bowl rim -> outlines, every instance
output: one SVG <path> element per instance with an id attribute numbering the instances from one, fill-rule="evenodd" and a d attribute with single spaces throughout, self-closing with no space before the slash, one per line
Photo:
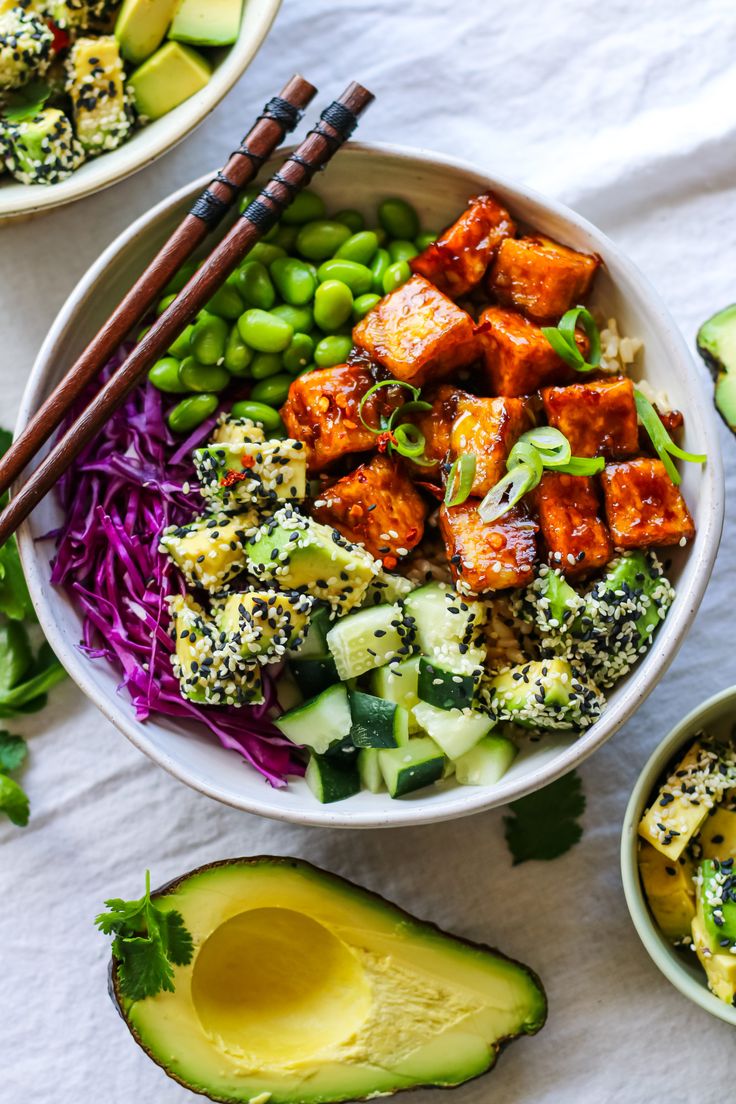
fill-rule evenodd
<path id="1" fill-rule="evenodd" d="M 463 788 L 452 808 L 435 809 L 428 805 L 397 802 L 389 814 L 378 809 L 349 814 L 315 802 L 314 812 L 277 807 L 256 798 L 235 797 L 208 783 L 153 744 L 141 723 L 118 702 L 111 703 L 96 690 L 89 669 L 89 664 L 59 630 L 46 601 L 45 588 L 29 522 L 21 527 L 18 535 L 21 560 L 39 621 L 54 651 L 82 691 L 133 744 L 180 781 L 231 807 L 281 821 L 320 827 L 374 828 L 411 826 L 459 818 L 514 801 L 545 786 L 576 767 L 625 724 L 670 665 L 681 646 L 705 592 L 717 553 L 724 517 L 724 477 L 720 451 L 715 448 L 704 470 L 701 494 L 709 507 L 699 533 L 699 560 L 687 590 L 680 590 L 680 605 L 670 613 L 649 654 L 658 654 L 657 675 L 641 686 L 627 684 L 614 710 L 605 711 L 601 720 L 547 762 L 529 770 L 522 779 L 490 788 Z M 712 441 L 718 440 L 712 407 L 699 397 L 700 385 L 694 363 L 683 338 L 656 291 L 623 252 L 594 225 L 559 202 L 471 162 L 429 150 L 394 144 L 350 141 L 344 146 L 346 152 L 376 154 L 453 172 L 483 177 L 488 187 L 508 191 L 588 235 L 603 246 L 629 280 L 698 397 L 695 407 Z M 16 425 L 16 434 L 23 428 L 37 404 L 53 359 L 54 347 L 74 314 L 92 297 L 97 281 L 121 250 L 140 237 L 168 210 L 202 188 L 212 176 L 208 172 L 163 199 L 119 234 L 79 280 L 58 313 L 40 349 L 26 385 Z M 273 158 L 288 155 L 296 146 L 279 149 Z M 662 635 L 667 629 L 668 651 L 663 650 Z"/>
<path id="2" fill-rule="evenodd" d="M 621 835 L 620 856 L 621 874 L 625 899 L 633 925 L 646 951 L 659 970 L 680 993 L 711 1014 L 731 1025 L 736 1027 L 736 1007 L 728 1005 L 709 991 L 703 974 L 703 982 L 692 977 L 673 955 L 671 946 L 659 930 L 648 908 L 639 876 L 637 859 L 638 825 L 656 781 L 668 762 L 690 740 L 706 718 L 708 723 L 736 704 L 736 684 L 709 697 L 687 713 L 656 746 L 639 774 L 626 808 Z"/>
<path id="3" fill-rule="evenodd" d="M 76 171 L 65 180 L 49 186 L 15 184 L 7 190 L 0 186 L 0 225 L 22 220 L 99 193 L 131 176 L 171 150 L 196 129 L 229 92 L 243 75 L 260 49 L 281 7 L 282 0 L 257 0 L 260 6 L 251 23 L 243 19 L 237 38 L 215 69 L 205 87 L 175 108 L 174 112 L 188 102 L 192 110 L 183 113 L 176 126 L 160 127 L 160 140 L 151 150 L 145 142 L 136 150 L 129 141 L 93 160 L 94 164 L 101 167 L 91 180 L 83 178 Z M 156 126 L 167 119 L 168 113 L 149 125 Z M 150 133 L 149 128 L 143 128 L 138 134 Z"/>

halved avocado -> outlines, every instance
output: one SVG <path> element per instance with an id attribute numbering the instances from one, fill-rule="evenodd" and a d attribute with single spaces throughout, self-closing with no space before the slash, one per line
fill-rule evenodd
<path id="1" fill-rule="evenodd" d="M 716 313 L 701 326 L 697 335 L 697 347 L 701 356 L 711 371 L 715 381 L 715 406 L 732 432 L 736 433 L 736 303 Z"/>
<path id="2" fill-rule="evenodd" d="M 170 1076 L 188 1088 L 218 1101 L 260 1104 L 327 1104 L 392 1093 L 416 1086 L 455 1086 L 490 1070 L 503 1046 L 519 1034 L 535 1034 L 546 1021 L 546 998 L 538 977 L 527 967 L 486 946 L 467 942 L 411 915 L 373 893 L 300 860 L 269 857 L 228 860 L 197 869 L 154 893 L 159 908 L 180 910 L 195 944 L 191 965 L 175 968 L 175 991 L 132 1003 L 121 995 L 115 959 L 111 968 L 111 993 L 136 1041 Z"/>

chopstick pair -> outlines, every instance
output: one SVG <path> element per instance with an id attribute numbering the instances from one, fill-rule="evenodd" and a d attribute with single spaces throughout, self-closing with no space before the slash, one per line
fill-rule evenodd
<path id="1" fill-rule="evenodd" d="M 0 515 L 0 546 L 10 537 L 124 400 L 148 370 L 223 283 L 254 244 L 274 226 L 282 212 L 351 135 L 361 115 L 375 97 L 357 82 L 351 82 L 343 94 L 323 111 L 317 124 L 254 199 L 167 309 L 161 315 L 15 495 Z M 239 188 L 255 177 L 258 169 L 286 132 L 297 123 L 302 106 L 310 101 L 316 90 L 296 76 L 277 98 L 284 107 L 273 108 L 273 99 L 243 143 L 195 205 L 59 385 L 0 461 L 0 493 L 5 490 L 42 446 L 127 333 L 153 305 L 171 276 L 230 207 Z"/>

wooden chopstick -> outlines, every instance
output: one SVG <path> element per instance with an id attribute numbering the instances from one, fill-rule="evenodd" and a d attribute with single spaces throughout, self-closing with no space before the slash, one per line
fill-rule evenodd
<path id="1" fill-rule="evenodd" d="M 129 332 L 155 304 L 170 279 L 229 210 L 243 187 L 254 179 L 261 167 L 287 134 L 295 128 L 304 110 L 316 93 L 316 87 L 297 74 L 264 107 L 263 112 L 224 166 L 202 194 L 61 381 L 32 417 L 22 433 L 0 460 L 0 495 L 6 492 L 28 463 L 60 424 L 74 403 L 112 355 Z"/>
<path id="2" fill-rule="evenodd" d="M 374 99 L 373 93 L 353 81 L 341 96 L 323 111 L 317 124 L 271 179 L 193 276 L 171 305 L 158 319 L 33 473 L 0 515 L 0 546 L 6 541 L 98 432 L 156 360 L 219 288 L 249 250 L 277 221 L 282 211 L 309 182 L 316 171 L 324 167 L 353 131 L 361 114 Z"/>

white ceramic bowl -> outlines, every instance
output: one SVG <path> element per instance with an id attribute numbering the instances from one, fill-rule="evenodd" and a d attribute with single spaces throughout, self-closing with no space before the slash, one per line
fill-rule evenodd
<path id="1" fill-rule="evenodd" d="M 47 186 L 22 184 L 7 176 L 0 177 L 0 222 L 16 218 L 26 218 L 95 193 L 123 180 L 167 152 L 197 127 L 218 104 L 241 77 L 259 49 L 281 5 L 281 0 L 246 0 L 239 35 L 232 47 L 218 50 L 212 76 L 204 88 L 161 118 L 134 133 L 130 139 L 119 148 L 87 161 L 67 179 L 57 184 Z"/>
<path id="2" fill-rule="evenodd" d="M 320 806 L 300 780 L 283 792 L 273 791 L 231 753 L 222 749 L 207 733 L 164 719 L 159 723 L 138 724 L 126 699 L 116 694 L 117 674 L 105 665 L 88 661 L 74 647 L 80 635 L 78 614 L 64 594 L 49 587 L 48 544 L 35 544 L 33 538 L 59 524 L 59 509 L 50 496 L 20 533 L 21 555 L 38 616 L 57 655 L 86 694 L 135 745 L 181 780 L 216 799 L 245 810 L 304 824 L 374 827 L 416 824 L 457 817 L 508 802 L 541 787 L 573 768 L 611 736 L 631 715 L 660 679 L 681 643 L 704 594 L 718 547 L 723 515 L 723 478 L 709 394 L 681 337 L 658 296 L 616 246 L 582 218 L 558 204 L 466 164 L 423 151 L 386 146 L 351 144 L 339 153 L 317 185 L 330 207 L 356 207 L 370 214 L 379 198 L 389 193 L 414 200 L 427 227 L 441 227 L 459 213 L 471 195 L 490 188 L 509 206 L 516 217 L 564 243 L 600 254 L 607 265 L 597 278 L 596 300 L 620 321 L 624 332 L 644 339 L 646 376 L 656 388 L 666 388 L 674 405 L 686 411 L 686 448 L 710 454 L 707 466 L 686 465 L 682 487 L 696 519 L 697 536 L 690 548 L 674 550 L 672 575 L 679 593 L 649 652 L 631 675 L 617 685 L 600 720 L 577 740 L 563 734 L 526 747 L 503 779 L 493 788 L 462 787 L 449 782 L 399 801 L 365 792 L 343 803 Z M 30 377 L 21 408 L 18 430 L 101 324 L 110 310 L 169 232 L 208 177 L 201 178 L 155 207 L 115 240 L 72 292 L 44 343 Z"/>
<path id="3" fill-rule="evenodd" d="M 731 729 L 736 713 L 736 686 L 731 686 L 698 705 L 675 726 L 655 749 L 640 774 L 631 796 L 625 815 L 621 843 L 621 868 L 624 891 L 631 918 L 647 952 L 665 977 L 685 996 L 713 1015 L 736 1027 L 736 1008 L 719 999 L 708 990 L 705 974 L 694 953 L 677 951 L 663 935 L 655 923 L 646 901 L 638 871 L 638 825 L 660 777 L 699 730 L 703 729 L 723 738 Z"/>

